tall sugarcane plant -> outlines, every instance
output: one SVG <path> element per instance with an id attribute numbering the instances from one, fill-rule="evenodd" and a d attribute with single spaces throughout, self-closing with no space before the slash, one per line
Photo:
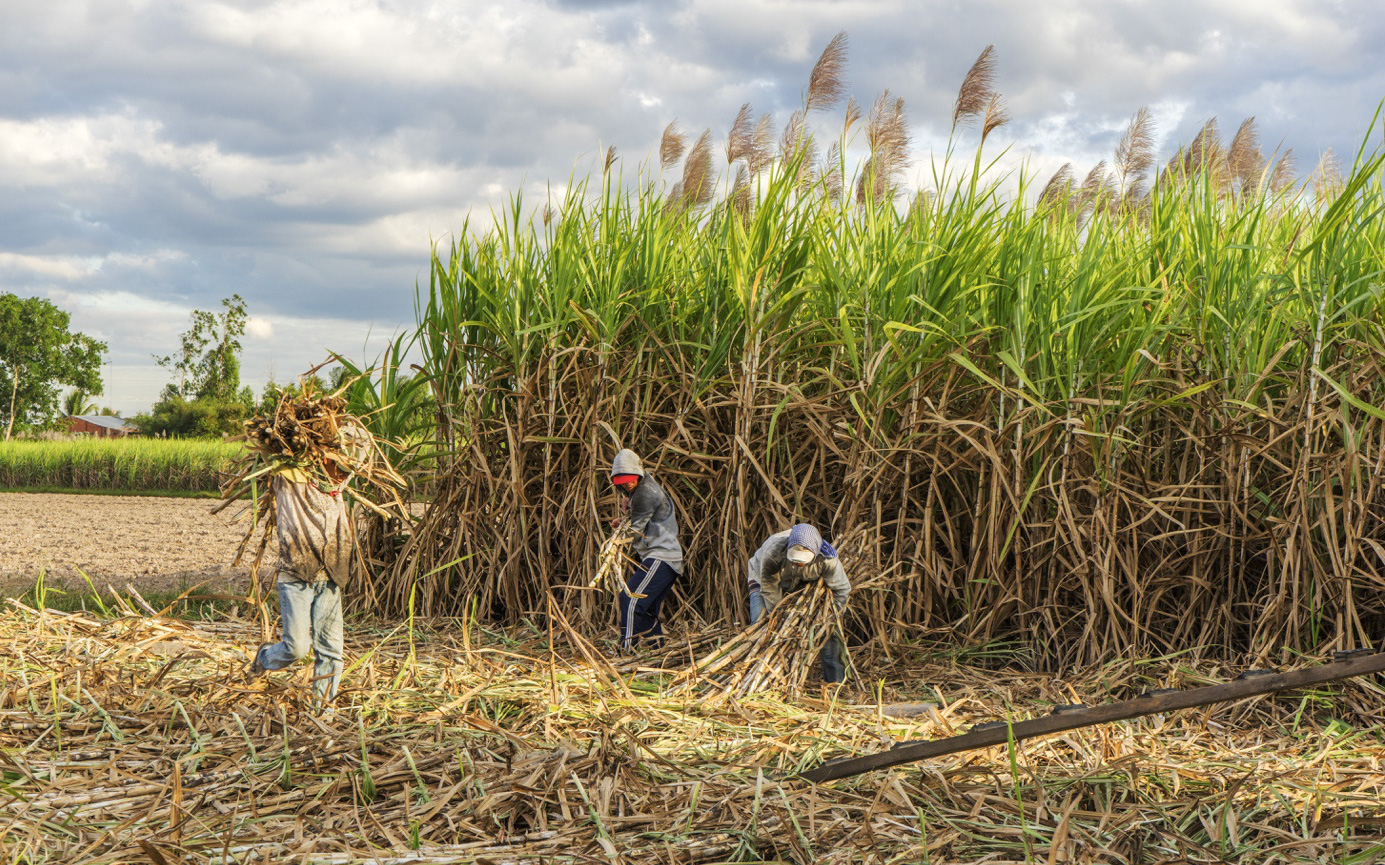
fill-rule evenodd
<path id="1" fill-rule="evenodd" d="M 1113 158 L 1079 178 L 1067 165 L 1043 186 L 1026 169 L 1004 171 L 996 132 L 1006 121 L 989 48 L 962 85 L 949 146 L 912 196 L 901 195 L 908 129 L 900 99 L 883 96 L 866 115 L 852 103 L 835 126 L 845 40 L 835 40 L 779 141 L 744 108 L 727 139 L 725 182 L 707 134 L 689 143 L 671 124 L 656 165 L 626 176 L 614 154 L 535 210 L 517 196 L 487 226 L 439 245 L 419 308 L 419 343 L 444 451 L 434 505 L 400 551 L 382 598 L 402 609 L 412 590 L 418 610 L 446 614 L 471 606 L 497 618 L 543 614 L 548 593 L 595 625 L 611 613 L 590 585 L 614 502 L 604 473 L 618 447 L 632 446 L 675 499 L 689 563 L 671 618 L 744 621 L 744 561 L 765 536 L 800 520 L 814 523 L 836 542 L 859 585 L 845 618 L 853 638 L 908 639 L 921 626 L 967 641 L 1018 640 L 1049 661 L 1090 661 L 1114 651 L 1201 648 L 1221 652 L 1364 643 L 1385 616 L 1385 502 L 1382 498 L 1382 273 L 1385 263 L 1381 149 L 1364 147 L 1345 176 L 1293 181 L 1288 154 L 1261 155 L 1250 123 L 1224 146 L 1212 124 L 1157 170 L 1148 112 L 1138 112 Z"/>

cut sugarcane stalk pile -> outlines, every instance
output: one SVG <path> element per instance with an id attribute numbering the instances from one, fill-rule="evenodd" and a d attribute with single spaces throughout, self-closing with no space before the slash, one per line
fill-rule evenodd
<path id="1" fill-rule="evenodd" d="M 699 628 L 683 637 L 667 639 L 662 645 L 642 644 L 637 654 L 611 664 L 614 671 L 626 675 L 632 675 L 644 672 L 659 672 L 684 670 L 715 648 L 728 642 L 741 633 L 728 627 L 707 626 Z"/>
<path id="2" fill-rule="evenodd" d="M 315 394 L 305 385 L 301 396 L 284 393 L 271 414 L 255 416 L 244 423 L 244 433 L 229 440 L 245 442 L 248 453 L 234 465 L 231 477 L 222 484 L 222 502 L 212 512 L 217 513 L 239 500 L 249 500 L 242 514 L 253 518 L 232 565 L 239 564 L 258 530 L 261 536 L 251 569 L 257 572 L 275 525 L 274 502 L 269 483 L 270 477 L 281 473 L 293 480 L 317 482 L 319 488 L 330 489 L 336 486 L 324 469 L 325 461 L 334 464 L 342 473 L 373 488 L 370 497 L 348 484 L 346 494 L 380 517 L 408 519 L 408 509 L 398 493 L 407 483 L 394 469 L 363 422 L 348 412 L 343 392 L 349 382 L 330 394 Z"/>
<path id="3" fill-rule="evenodd" d="M 624 518 L 617 526 L 603 544 L 599 552 L 597 570 L 588 588 L 608 587 L 613 594 L 619 596 L 625 587 L 622 577 L 626 565 L 629 559 L 627 552 L 634 536 L 631 530 L 629 518 Z"/>
<path id="4" fill-rule="evenodd" d="M 830 589 L 819 580 L 803 589 L 787 596 L 771 611 L 732 640 L 706 655 L 671 683 L 671 693 L 697 690 L 709 698 L 743 697 L 753 693 L 773 689 L 790 696 L 802 693 L 810 674 L 817 669 L 819 651 L 840 625 Z"/>

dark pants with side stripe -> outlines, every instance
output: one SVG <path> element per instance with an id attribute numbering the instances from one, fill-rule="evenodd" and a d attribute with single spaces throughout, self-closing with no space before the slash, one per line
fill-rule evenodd
<path id="1" fill-rule="evenodd" d="M 662 561 L 647 557 L 634 571 L 627 582 L 628 591 L 621 593 L 619 600 L 621 642 L 625 650 L 630 651 L 644 638 L 659 641 L 664 633 L 659 618 L 663 599 L 679 575 L 670 565 Z M 631 597 L 632 594 L 645 597 Z"/>

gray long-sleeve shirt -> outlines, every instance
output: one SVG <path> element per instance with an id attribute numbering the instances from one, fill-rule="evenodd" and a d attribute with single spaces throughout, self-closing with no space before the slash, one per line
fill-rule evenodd
<path id="1" fill-rule="evenodd" d="M 650 558 L 667 563 L 677 574 L 682 574 L 684 569 L 683 552 L 678 539 L 678 525 L 674 506 L 671 497 L 643 468 L 638 456 L 626 449 L 619 452 L 613 461 L 612 476 L 623 474 L 639 475 L 640 480 L 628 500 L 630 528 L 634 535 L 631 550 L 641 561 Z"/>
<path id="2" fill-rule="evenodd" d="M 630 497 L 629 506 L 630 529 L 636 534 L 631 549 L 640 560 L 651 558 L 665 562 L 677 573 L 683 573 L 683 554 L 678 538 L 678 526 L 672 500 L 664 489 L 653 479 L 647 475 L 641 479 Z"/>
<path id="3" fill-rule="evenodd" d="M 819 553 L 812 561 L 800 566 L 788 563 L 787 556 L 789 529 L 770 536 L 750 559 L 748 567 L 748 582 L 753 587 L 757 584 L 766 606 L 766 612 L 773 609 L 784 596 L 798 590 L 810 581 L 821 579 L 833 593 L 834 600 L 839 609 L 845 606 L 850 592 L 850 585 L 839 557 L 825 557 Z"/>

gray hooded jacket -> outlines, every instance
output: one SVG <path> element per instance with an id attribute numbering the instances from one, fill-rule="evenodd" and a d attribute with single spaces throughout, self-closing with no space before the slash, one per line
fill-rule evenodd
<path id="1" fill-rule="evenodd" d="M 752 591 L 758 586 L 765 604 L 766 612 L 773 609 L 784 596 L 798 590 L 810 581 L 822 579 L 832 592 L 838 609 L 844 608 L 850 593 L 850 585 L 840 560 L 836 555 L 825 556 L 820 550 L 832 548 L 823 544 L 820 535 L 812 531 L 817 540 L 817 552 L 813 560 L 801 566 L 790 564 L 787 559 L 790 535 L 794 528 L 772 534 L 749 560 L 748 581 Z"/>
<path id="2" fill-rule="evenodd" d="M 683 573 L 683 554 L 678 538 L 678 526 L 673 502 L 665 490 L 651 477 L 647 475 L 638 456 L 631 449 L 622 449 L 614 458 L 610 477 L 622 474 L 640 475 L 640 480 L 630 496 L 628 517 L 635 535 L 631 550 L 639 560 L 650 558 L 667 563 L 678 575 Z"/>

